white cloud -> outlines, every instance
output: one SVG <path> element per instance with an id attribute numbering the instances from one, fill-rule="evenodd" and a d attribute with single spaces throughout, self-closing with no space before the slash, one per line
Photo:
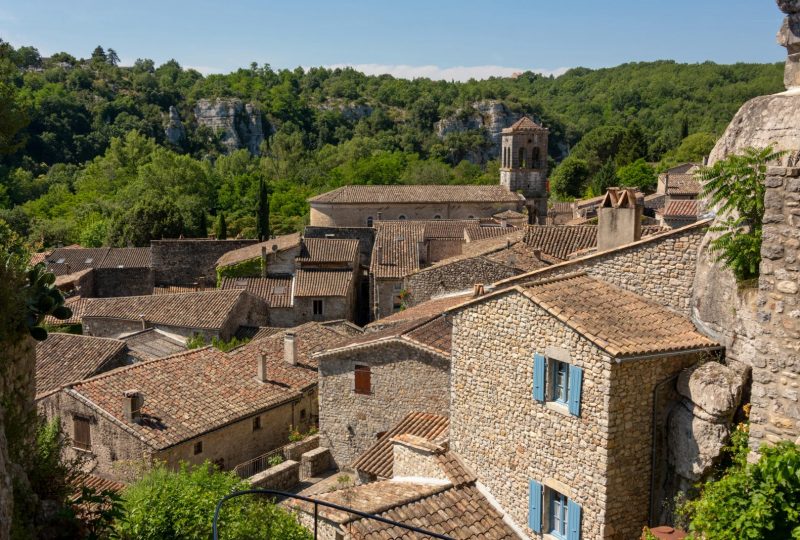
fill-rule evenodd
<path id="1" fill-rule="evenodd" d="M 558 76 L 566 72 L 569 68 L 564 67 L 551 70 L 501 66 L 493 65 L 471 66 L 458 66 L 446 68 L 434 65 L 415 66 L 409 65 L 374 64 L 332 64 L 324 67 L 333 69 L 349 67 L 369 75 L 389 74 L 398 78 L 412 79 L 424 77 L 436 80 L 447 80 L 466 81 L 472 78 L 480 80 L 494 76 L 499 77 L 510 77 L 515 74 L 530 71 L 541 74 Z"/>

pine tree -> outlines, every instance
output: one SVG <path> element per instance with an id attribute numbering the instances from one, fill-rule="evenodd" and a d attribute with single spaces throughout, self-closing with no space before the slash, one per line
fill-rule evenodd
<path id="1" fill-rule="evenodd" d="M 107 51 L 106 56 L 107 62 L 111 65 L 116 67 L 119 62 L 119 57 L 115 50 L 113 48 L 109 48 Z"/>
<path id="2" fill-rule="evenodd" d="M 221 240 L 227 239 L 227 226 L 225 218 L 224 213 L 220 213 L 218 217 L 217 224 L 217 238 Z"/>
<path id="3" fill-rule="evenodd" d="M 91 57 L 92 61 L 98 63 L 105 63 L 107 60 L 107 56 L 102 46 L 98 45 L 93 51 Z"/>
<path id="4" fill-rule="evenodd" d="M 259 194 L 257 212 L 257 232 L 259 241 L 263 241 L 270 238 L 269 205 L 269 194 L 267 186 L 263 179 L 259 183 Z"/>

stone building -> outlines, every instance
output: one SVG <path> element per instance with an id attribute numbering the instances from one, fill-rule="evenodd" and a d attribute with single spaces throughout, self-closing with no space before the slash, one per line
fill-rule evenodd
<path id="1" fill-rule="evenodd" d="M 258 240 L 248 239 L 238 239 L 222 240 L 199 238 L 195 239 L 179 239 L 151 240 L 151 253 L 153 273 L 153 281 L 156 286 L 169 285 L 188 285 L 197 284 L 207 287 L 212 287 L 217 278 L 216 269 L 217 260 L 223 255 L 236 249 L 256 244 Z"/>
<path id="2" fill-rule="evenodd" d="M 57 276 L 57 287 L 66 294 L 79 295 L 85 298 L 127 296 L 152 294 L 153 288 L 153 275 L 150 248 L 84 248 L 71 246 L 54 250 L 47 255 L 43 259 L 49 270 Z"/>
<path id="3" fill-rule="evenodd" d="M 349 468 L 357 456 L 374 444 L 377 439 L 394 426 L 407 414 L 415 411 L 446 415 L 449 407 L 449 363 L 451 326 L 448 319 L 433 315 L 428 315 L 357 336 L 317 355 L 320 368 L 320 432 L 323 445 L 329 448 L 338 468 Z"/>
<path id="4" fill-rule="evenodd" d="M 138 462 L 164 461 L 171 469 L 183 462 L 198 464 L 208 460 L 227 470 L 287 443 L 290 425 L 306 431 L 317 419 L 317 364 L 310 354 L 333 345 L 344 336 L 333 329 L 314 323 L 255 341 L 228 353 L 208 347 L 123 367 L 71 385 L 40 400 L 40 408 L 50 417 L 59 416 L 71 441 L 70 453 L 88 453 L 92 473 L 105 478 L 125 480 L 125 465 Z"/>
<path id="5" fill-rule="evenodd" d="M 628 291 L 580 273 L 526 283 L 480 297 L 450 311 L 453 322 L 451 369 L 450 445 L 516 523 L 526 524 L 525 533 L 534 538 L 564 537 L 590 539 L 628 539 L 640 536 L 642 526 L 648 524 L 655 435 L 666 430 L 665 422 L 655 422 L 654 397 L 656 389 L 720 348 L 716 343 L 699 333 L 688 319 Z"/>
<path id="6" fill-rule="evenodd" d="M 84 299 L 81 317 L 84 335 L 116 338 L 148 328 L 155 327 L 165 332 L 187 338 L 197 334 L 203 335 L 209 340 L 215 337 L 228 341 L 240 327 L 251 327 L 266 326 L 268 321 L 268 307 L 262 299 L 242 290 L 221 291 L 213 290 L 204 292 L 97 299 Z"/>
<path id="7" fill-rule="evenodd" d="M 383 220 L 456 220 L 488 218 L 506 210 L 521 211 L 526 200 L 520 195 L 500 185 L 493 186 L 483 185 L 347 185 L 310 199 L 310 226 L 335 227 L 371 227 L 376 222 Z"/>
<path id="8" fill-rule="evenodd" d="M 545 224 L 548 210 L 547 165 L 547 153 L 549 130 L 526 117 L 524 117 L 502 132 L 500 184 L 512 192 L 519 192 L 525 197 L 529 224 Z"/>
<path id="9" fill-rule="evenodd" d="M 234 274 L 238 276 L 284 276 L 293 274 L 295 267 L 295 259 L 299 255 L 301 237 L 300 233 L 292 233 L 261 242 L 252 242 L 247 245 L 221 253 L 216 262 L 217 275 L 227 275 L 225 269 L 231 267 L 239 267 Z M 248 269 L 241 269 L 246 265 Z"/>

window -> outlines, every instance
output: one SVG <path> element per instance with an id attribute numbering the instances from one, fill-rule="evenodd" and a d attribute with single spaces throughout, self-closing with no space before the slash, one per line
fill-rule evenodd
<path id="1" fill-rule="evenodd" d="M 317 299 L 313 300 L 313 315 L 318 316 L 322 316 L 323 314 L 323 300 L 321 299 Z"/>
<path id="2" fill-rule="evenodd" d="M 569 413 L 574 416 L 580 416 L 580 407 L 582 387 L 582 368 L 573 365 L 566 362 L 548 358 L 539 353 L 534 353 L 532 391 L 533 399 L 540 402 L 553 402 L 566 406 Z"/>
<path id="3" fill-rule="evenodd" d="M 77 416 L 73 416 L 73 447 L 85 450 L 91 450 L 91 444 L 90 421 L 88 418 Z"/>
<path id="4" fill-rule="evenodd" d="M 433 219 L 436 220 L 442 220 L 441 215 L 436 214 L 438 215 L 434 215 Z"/>
<path id="5" fill-rule="evenodd" d="M 518 168 L 525 168 L 525 148 L 519 148 L 518 153 Z"/>
<path id="6" fill-rule="evenodd" d="M 533 149 L 532 154 L 532 168 L 540 168 L 541 164 L 539 163 L 540 159 L 540 151 L 538 147 Z"/>
<path id="7" fill-rule="evenodd" d="M 366 221 L 367 227 L 372 227 L 374 221 L 372 216 L 369 216 Z"/>
<path id="8" fill-rule="evenodd" d="M 370 366 L 359 365 L 355 365 L 354 370 L 355 381 L 354 390 L 356 394 L 371 395 L 371 370 Z"/>
<path id="9" fill-rule="evenodd" d="M 203 450 L 203 441 L 199 441 L 194 444 L 193 451 L 194 455 L 202 454 Z"/>
<path id="10" fill-rule="evenodd" d="M 551 536 L 559 540 L 580 540 L 581 532 L 581 518 L 582 510 L 581 506 L 558 490 L 542 484 L 534 480 L 529 480 L 529 502 L 528 525 L 530 529 L 536 533 L 546 532 Z"/>
<path id="11" fill-rule="evenodd" d="M 567 533 L 567 517 L 568 519 L 567 497 L 560 493 L 554 490 L 548 489 L 550 494 L 549 503 L 550 508 L 549 517 L 549 533 L 560 539 L 566 539 Z"/>
<path id="12" fill-rule="evenodd" d="M 408 218 L 403 214 L 402 214 L 398 216 L 398 220 L 405 220 Z"/>
<path id="13" fill-rule="evenodd" d="M 257 416 L 253 418 L 252 425 L 252 430 L 255 431 L 260 430 L 262 426 L 261 421 L 261 416 Z"/>
<path id="14" fill-rule="evenodd" d="M 303 421 L 306 419 L 306 411 L 305 409 L 301 409 L 300 414 L 300 420 Z"/>

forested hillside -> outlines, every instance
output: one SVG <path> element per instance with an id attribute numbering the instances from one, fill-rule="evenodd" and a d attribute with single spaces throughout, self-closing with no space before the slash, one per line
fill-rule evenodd
<path id="1" fill-rule="evenodd" d="M 309 196 L 347 183 L 497 183 L 497 162 L 472 163 L 465 158 L 481 154 L 491 143 L 485 130 L 458 130 L 440 138 L 433 127 L 438 120 L 468 117 L 477 101 L 497 99 L 513 112 L 530 115 L 550 128 L 550 156 L 553 167 L 552 188 L 559 198 L 595 193 L 614 183 L 647 187 L 654 182 L 654 170 L 648 163 L 697 159 L 708 151 L 741 104 L 751 97 L 782 91 L 783 64 L 685 65 L 667 61 L 631 64 L 600 70 L 576 68 L 557 78 L 525 73 L 518 77 L 461 83 L 364 75 L 352 70 L 277 70 L 258 63 L 229 74 L 204 76 L 173 61 L 157 66 L 150 60 L 137 60 L 132 67 L 119 67 L 117 52 L 99 47 L 85 60 L 61 53 L 43 59 L 35 48 L 0 43 L 0 217 L 21 235 L 40 245 L 77 242 L 87 246 L 107 244 L 146 244 L 151 237 L 210 234 L 221 213 L 226 217 L 228 235 L 254 236 L 258 186 L 261 178 L 269 184 L 273 233 L 283 233 L 303 227 Z M 194 123 L 192 112 L 199 99 L 236 98 L 259 109 L 265 138 L 257 157 L 242 149 L 228 154 L 218 132 Z M 175 144 L 164 135 L 171 106 L 183 121 L 184 136 Z"/>

